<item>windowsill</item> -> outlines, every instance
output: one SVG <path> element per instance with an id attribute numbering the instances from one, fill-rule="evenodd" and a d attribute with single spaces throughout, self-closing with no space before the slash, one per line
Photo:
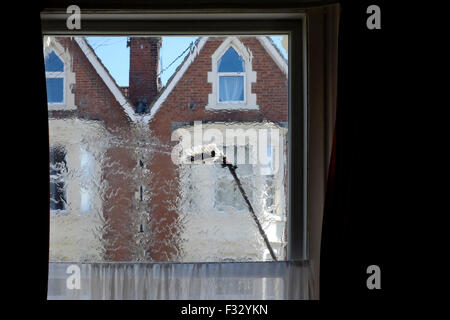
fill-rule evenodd
<path id="1" fill-rule="evenodd" d="M 68 210 L 64 209 L 63 210 L 59 209 L 57 210 L 50 210 L 50 214 L 53 215 L 66 215 L 68 214 Z"/>
<path id="2" fill-rule="evenodd" d="M 257 105 L 249 105 L 242 103 L 219 103 L 221 104 L 209 105 L 205 106 L 205 110 L 259 110 L 259 106 Z"/>
<path id="3" fill-rule="evenodd" d="M 219 208 L 215 207 L 213 208 L 217 211 L 215 213 L 219 215 L 239 214 L 244 214 L 249 211 L 248 210 L 247 208 L 242 209 L 238 209 L 232 206 L 226 206 L 226 204 L 224 208 Z"/>
<path id="4" fill-rule="evenodd" d="M 63 110 L 74 110 L 77 108 L 74 106 L 68 106 L 64 103 L 48 103 L 48 111 Z"/>
<path id="5" fill-rule="evenodd" d="M 267 215 L 267 219 L 273 222 L 287 222 L 287 221 L 286 217 L 281 217 L 280 215 L 271 213 L 266 213 Z"/>

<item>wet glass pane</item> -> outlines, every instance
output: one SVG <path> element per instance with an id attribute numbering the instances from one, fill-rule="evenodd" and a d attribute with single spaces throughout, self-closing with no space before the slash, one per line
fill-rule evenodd
<path id="1" fill-rule="evenodd" d="M 63 102 L 63 91 L 64 79 L 62 78 L 47 78 L 46 80 L 47 96 L 47 101 L 50 103 L 58 103 Z"/>
<path id="2" fill-rule="evenodd" d="M 62 78 L 47 78 L 48 102 L 62 102 L 48 107 L 50 154 L 50 261 L 125 261 L 192 262 L 225 261 L 247 262 L 272 260 L 271 251 L 281 260 L 287 260 L 288 191 L 288 58 L 279 36 L 240 36 L 164 37 L 51 37 L 44 44 L 45 53 L 63 47 L 65 52 L 59 58 L 66 66 Z M 238 76 L 219 75 L 223 72 L 244 72 Z M 239 103 L 217 103 L 225 101 L 239 101 Z"/>

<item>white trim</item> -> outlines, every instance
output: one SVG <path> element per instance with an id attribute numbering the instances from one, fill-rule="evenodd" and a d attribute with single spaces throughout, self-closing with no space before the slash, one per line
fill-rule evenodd
<path id="1" fill-rule="evenodd" d="M 78 44 L 87 58 L 106 85 L 130 119 L 135 123 L 137 119 L 133 107 L 128 101 L 120 89 L 117 85 L 114 80 L 99 61 L 96 55 L 92 50 L 87 43 L 86 39 L 83 37 L 75 37 L 75 39 Z"/>
<path id="2" fill-rule="evenodd" d="M 288 74 L 288 65 L 285 60 L 267 37 L 268 36 L 258 36 L 257 38 L 272 58 L 280 68 L 286 76 L 287 78 Z"/>
<path id="3" fill-rule="evenodd" d="M 64 78 L 64 75 L 65 71 L 58 71 L 56 72 L 46 71 L 46 78 Z"/>
<path id="4" fill-rule="evenodd" d="M 230 103 L 235 105 L 237 103 L 242 104 L 246 104 L 247 99 L 247 95 L 246 72 L 247 69 L 245 65 L 244 72 L 220 72 L 216 70 L 217 79 L 216 80 L 217 89 L 215 93 L 216 93 L 216 104 L 218 105 L 222 105 Z M 244 95 L 243 100 L 233 101 L 225 101 L 221 102 L 220 99 L 220 77 L 222 76 L 238 76 L 243 77 L 243 88 L 244 92 L 243 97 Z M 213 63 L 218 63 L 218 62 L 228 50 L 231 47 L 237 52 L 239 56 L 240 56 L 234 45 L 232 43 L 225 51 L 221 53 L 220 57 L 215 57 L 217 58 L 213 59 Z M 216 56 L 216 54 L 213 55 Z M 214 72 L 214 67 L 213 70 Z M 214 88 L 213 91 L 214 93 Z"/>
<path id="5" fill-rule="evenodd" d="M 237 102 L 230 101 L 232 102 L 223 102 L 213 105 L 208 105 L 204 108 L 207 110 L 239 110 L 243 111 L 248 110 L 259 110 L 259 106 L 254 104 L 248 105 L 241 101 L 235 101 Z"/>
<path id="6" fill-rule="evenodd" d="M 150 114 L 146 115 L 141 118 L 144 123 L 148 123 L 155 115 L 169 95 L 175 87 L 186 71 L 195 59 L 207 41 L 208 37 L 202 37 L 194 48 L 190 53 L 188 57 L 178 72 L 174 76 L 174 77 L 170 82 L 161 95 L 160 95 L 151 108 Z"/>

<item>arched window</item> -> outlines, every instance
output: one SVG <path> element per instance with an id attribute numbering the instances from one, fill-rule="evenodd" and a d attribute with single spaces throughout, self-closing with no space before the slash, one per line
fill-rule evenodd
<path id="1" fill-rule="evenodd" d="M 47 99 L 48 103 L 60 104 L 64 104 L 64 94 L 65 72 L 64 63 L 57 54 L 52 50 L 45 60 L 46 83 L 47 93 Z"/>
<path id="2" fill-rule="evenodd" d="M 234 102 L 238 101 L 245 102 L 245 63 L 241 56 L 236 51 L 231 45 L 228 49 L 218 61 L 217 65 L 218 73 L 219 93 L 218 102 Z"/>
<path id="3" fill-rule="evenodd" d="M 208 96 L 208 101 L 207 110 L 256 110 L 259 108 L 256 104 L 256 94 L 252 93 L 252 83 L 256 82 L 256 73 L 252 69 L 252 55 L 249 49 L 245 47 L 241 41 L 236 37 L 227 37 L 217 49 L 211 57 L 212 61 L 212 70 L 208 74 L 208 82 L 212 83 L 212 91 Z"/>
<path id="4" fill-rule="evenodd" d="M 73 70 L 73 58 L 70 51 L 65 47 L 54 37 L 46 37 L 44 41 L 44 56 L 48 110 L 76 110 L 75 99 L 72 89 L 76 81 L 75 74 Z"/>

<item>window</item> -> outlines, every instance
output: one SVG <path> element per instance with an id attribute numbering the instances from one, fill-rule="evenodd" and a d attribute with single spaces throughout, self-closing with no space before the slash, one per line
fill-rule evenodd
<path id="1" fill-rule="evenodd" d="M 256 94 L 252 93 L 252 84 L 256 82 L 256 73 L 252 69 L 252 52 L 240 41 L 246 37 L 227 37 L 217 49 L 211 57 L 212 61 L 212 69 L 208 74 L 208 80 L 212 85 L 212 91 L 208 96 L 208 104 L 205 110 L 258 110 L 259 106 L 256 103 Z"/>
<path id="2" fill-rule="evenodd" d="M 50 210 L 65 210 L 66 206 L 66 190 L 65 185 L 64 176 L 67 171 L 66 152 L 64 148 L 60 146 L 53 146 L 50 151 Z"/>
<path id="3" fill-rule="evenodd" d="M 226 213 L 231 211 L 229 210 L 240 212 L 248 210 L 242 195 L 232 177 L 227 170 L 224 170 L 221 165 L 215 165 L 215 173 L 217 177 L 217 181 L 215 187 L 215 192 L 214 207 L 219 212 Z M 249 151 L 249 146 L 239 146 L 228 147 L 224 146 L 223 149 L 226 156 L 232 159 L 233 162 L 237 167 L 236 171 L 244 188 L 248 190 L 247 196 L 250 202 L 253 202 L 253 190 L 250 186 L 253 180 L 253 165 L 249 163 L 250 152 Z M 245 155 L 245 164 L 238 164 L 237 160 L 241 155 L 239 154 Z"/>
<path id="4" fill-rule="evenodd" d="M 287 169 L 287 129 L 279 124 L 266 122 L 262 123 L 241 121 L 236 123 L 226 121 L 188 124 L 176 130 L 178 135 L 182 136 L 186 162 L 180 166 L 179 220 L 185 222 L 180 233 L 180 249 L 183 253 L 182 261 L 225 261 L 222 259 L 233 259 L 233 261 L 271 261 L 270 247 L 279 261 L 287 258 L 287 224 L 288 214 L 287 201 L 288 193 L 286 177 Z M 203 146 L 216 146 L 214 153 L 220 155 L 214 161 L 209 157 L 198 156 L 192 161 L 192 155 L 201 151 L 207 154 L 212 149 L 202 148 L 197 144 L 191 145 L 188 141 L 192 142 L 196 132 L 200 137 L 200 124 L 203 135 Z M 223 166 L 222 153 L 226 158 L 226 163 L 233 164 L 234 170 Z M 259 224 L 264 232 L 259 231 Z M 265 243 L 264 235 L 269 243 Z M 252 216 L 253 211 L 257 219 Z"/>
<path id="5" fill-rule="evenodd" d="M 44 57 L 46 82 L 47 100 L 48 110 L 76 110 L 75 97 L 72 91 L 72 89 L 76 81 L 75 73 L 73 71 L 73 59 L 72 55 L 65 45 L 62 37 L 46 37 L 44 39 Z"/>
<path id="6" fill-rule="evenodd" d="M 47 93 L 47 99 L 48 103 L 55 104 L 64 104 L 64 63 L 53 50 L 52 50 L 45 60 L 46 81 Z"/>
<path id="7" fill-rule="evenodd" d="M 83 25 L 82 30 L 70 31 L 66 28 L 67 15 L 53 7 L 41 13 L 43 34 L 67 35 L 62 53 L 81 53 L 86 57 L 62 58 L 65 64 L 65 109 L 70 102 L 71 68 L 83 75 L 93 72 L 89 85 L 100 90 L 91 94 L 78 90 L 74 91 L 83 110 L 73 116 L 97 120 L 105 125 L 106 140 L 100 132 L 93 141 L 106 149 L 101 157 L 98 193 L 101 200 L 99 215 L 107 218 L 99 258 L 86 261 L 107 263 L 82 263 L 82 274 L 89 275 L 81 290 L 67 290 L 66 264 L 49 263 L 49 296 L 61 289 L 57 298 L 79 297 L 82 293 L 93 299 L 156 299 L 173 298 L 213 299 L 230 292 L 236 298 L 292 299 L 318 297 L 318 269 L 320 253 L 320 226 L 327 152 L 331 138 L 336 90 L 335 80 L 339 7 L 304 5 L 299 8 L 262 10 L 256 6 L 191 10 L 190 14 L 176 9 L 158 13 L 149 5 L 149 13 L 124 10 L 111 15 L 110 11 L 82 11 L 90 23 Z M 176 126 L 201 120 L 205 122 L 226 121 L 231 126 L 243 121 L 287 123 L 285 153 L 281 160 L 284 169 L 273 180 L 271 174 L 263 175 L 266 185 L 259 183 L 253 202 L 257 214 L 262 216 L 260 189 L 267 188 L 267 205 L 275 208 L 289 220 L 286 229 L 289 247 L 284 257 L 290 260 L 273 263 L 208 263 L 251 256 L 238 250 L 261 247 L 262 240 L 249 214 L 211 214 L 215 190 L 213 177 L 207 174 L 213 166 L 193 166 L 192 171 L 174 168 L 170 159 L 172 141 L 165 137 Z M 123 97 L 101 61 L 94 52 L 98 48 L 111 51 L 116 40 L 101 40 L 91 47 L 75 35 L 119 35 L 130 38 L 130 30 L 139 35 L 185 35 L 192 31 L 197 35 L 213 35 L 202 37 L 191 46 L 176 75 L 161 93 L 147 117 L 135 114 L 133 106 Z M 91 243 L 80 243 L 80 233 L 91 220 L 82 215 L 86 223 L 75 225 L 65 220 L 56 225 L 52 222 L 50 235 L 61 247 L 65 261 L 82 261 L 68 249 L 79 248 L 81 252 L 93 247 Z M 243 82 L 242 97 L 230 98 L 231 89 L 220 88 L 219 61 L 231 47 L 244 62 L 244 67 L 235 83 Z M 262 66 L 261 49 L 254 46 L 259 42 L 284 73 L 286 86 L 273 82 L 277 75 Z M 262 33 L 288 34 L 289 65 Z M 145 246 L 137 246 L 135 216 L 150 212 L 146 233 Z M 147 186 L 149 202 L 144 207 L 134 199 L 134 191 L 143 184 Z M 79 146 L 79 140 L 66 145 L 68 165 L 73 172 L 78 161 L 71 149 Z M 123 108 L 116 108 L 102 95 L 105 84 Z M 170 240 L 179 236 L 181 231 L 189 242 L 175 241 L 192 254 L 188 257 Z M 72 137 L 64 125 L 48 135 L 54 138 Z M 197 204 L 185 214 L 177 207 L 184 202 Z M 238 285 L 227 278 L 250 279 L 253 284 Z M 225 40 L 219 46 L 207 46 L 214 36 Z M 205 111 L 226 110 L 259 110 L 255 112 L 202 112 L 206 104 Z M 145 154 L 144 166 L 135 167 L 137 155 Z M 66 179 L 68 206 L 77 202 L 71 200 L 70 183 Z M 181 174 L 185 175 L 190 188 L 181 189 Z M 139 261 L 146 264 L 108 263 L 112 261 Z M 200 78 L 204 85 L 198 89 L 192 82 Z M 61 275 L 60 288 L 50 281 Z M 55 40 L 53 49 L 61 57 L 61 51 Z M 119 66 L 127 65 L 126 61 L 112 58 Z M 274 105 L 278 101 L 284 101 L 279 113 Z M 218 278 L 232 285 L 219 287 Z M 313 261 L 304 263 L 292 260 L 309 259 L 309 252 Z M 243 35 L 261 35 L 249 41 Z M 181 262 L 192 261 L 196 263 L 150 263 L 155 262 Z M 173 58 L 177 57 L 187 45 L 175 52 Z M 253 255 L 257 261 L 272 260 Z M 270 216 L 260 221 L 272 222 L 274 217 Z M 105 81 L 97 84 L 97 73 Z M 276 93 L 285 95 L 286 99 L 277 99 Z M 122 120 L 128 116 L 130 121 L 129 127 Z M 160 21 L 156 23 L 141 23 L 145 20 Z M 255 167 L 254 176 L 263 174 Z M 232 82 L 231 78 L 223 78 L 222 82 Z M 168 96 L 176 91 L 176 100 Z M 56 121 L 67 122 L 66 114 L 62 119 Z M 99 103 L 89 103 L 94 97 Z M 53 237 L 56 231 L 62 238 Z M 222 36 L 236 33 L 236 37 Z M 314 188 L 307 188 L 311 180 Z M 198 71 L 194 77 L 191 71 Z"/>
<path id="8" fill-rule="evenodd" d="M 84 213 L 89 212 L 93 210 L 93 197 L 95 177 L 94 166 L 94 160 L 93 156 L 89 151 L 82 147 L 80 151 L 80 206 L 80 211 Z"/>
<path id="9" fill-rule="evenodd" d="M 274 274 L 266 269 L 281 265 L 286 278 L 282 285 L 292 283 L 288 250 L 288 219 L 293 216 L 287 204 L 290 196 L 288 167 L 290 154 L 287 142 L 277 146 L 273 140 L 266 139 L 263 133 L 275 135 L 288 142 L 288 128 L 280 124 L 289 122 L 288 76 L 277 69 L 276 60 L 266 70 L 263 62 L 272 59 L 270 48 L 265 47 L 257 36 L 224 37 L 220 36 L 202 36 L 197 42 L 160 95 L 155 96 L 153 113 L 148 116 L 130 115 L 125 107 L 110 98 L 120 94 L 113 82 L 108 82 L 109 75 L 81 37 L 74 40 L 81 50 L 71 53 L 72 48 L 64 42 L 74 59 L 82 88 L 84 72 L 92 74 L 92 92 L 74 91 L 83 109 L 73 115 L 75 130 L 84 136 L 82 121 L 98 121 L 105 128 L 93 134 L 93 139 L 77 138 L 66 143 L 69 167 L 71 171 L 66 182 L 69 215 L 54 215 L 52 222 L 51 227 L 52 251 L 61 255 L 52 254 L 51 267 L 62 261 L 107 262 L 124 261 L 154 263 L 195 263 L 194 267 L 214 263 L 222 270 L 222 265 L 237 265 L 237 273 L 225 275 L 224 279 L 237 277 L 232 286 L 213 285 L 215 296 L 258 297 L 269 298 L 269 292 L 276 292 L 277 297 L 288 296 L 283 289 L 269 283 Z M 274 160 L 265 165 L 270 172 L 264 175 L 260 164 L 242 164 L 236 155 L 232 163 L 237 165 L 237 179 L 231 166 L 223 167 L 219 164 L 188 164 L 184 167 L 172 160 L 176 145 L 170 133 L 186 127 L 192 132 L 193 147 L 208 145 L 215 128 L 226 138 L 233 137 L 233 143 L 213 141 L 218 146 L 225 146 L 225 154 L 230 157 L 242 150 L 247 154 L 259 154 L 261 149 L 269 159 L 279 149 L 282 167 L 275 171 Z M 51 131 L 51 141 L 68 141 L 73 136 L 67 129 L 67 115 L 59 113 L 49 113 L 49 123 L 62 123 Z M 80 246 L 80 230 L 84 231 L 92 225 L 90 215 L 77 213 L 91 210 L 93 206 L 101 220 L 96 235 L 102 242 L 86 241 Z M 259 95 L 261 112 L 203 113 L 204 108 L 258 110 L 255 91 L 259 93 L 264 86 L 279 94 L 280 100 L 267 92 Z M 102 172 L 97 176 L 99 183 L 90 188 L 92 166 Z M 161 277 L 145 286 L 151 291 L 157 286 L 164 287 L 165 278 Z M 196 121 L 205 126 L 197 144 Z M 189 279 L 189 286 L 179 289 L 170 288 L 171 293 L 191 286 L 199 279 Z M 88 154 L 83 151 L 93 153 L 98 168 L 93 165 Z M 209 86 L 205 80 L 205 72 L 212 72 L 208 77 L 214 84 Z M 258 136 L 258 148 L 254 148 L 250 140 Z M 281 218 L 276 220 L 272 211 L 265 208 L 270 206 Z M 259 147 L 272 143 L 274 151 Z M 141 190 L 139 199 L 135 198 L 135 190 Z M 144 283 L 139 275 L 134 283 Z M 253 266 L 243 265 L 249 261 L 256 262 Z M 213 91 L 215 99 L 209 100 L 209 95 Z M 113 268 L 121 268 L 121 264 L 112 264 Z M 243 194 L 239 179 L 249 200 Z M 256 73 L 253 68 L 259 72 L 256 86 Z M 198 105 L 190 109 L 190 103 Z M 92 202 L 94 196 L 100 200 Z"/>
<path id="10" fill-rule="evenodd" d="M 217 68 L 218 70 L 219 92 L 219 102 L 233 102 L 238 101 L 243 102 L 245 89 L 244 87 L 245 81 L 245 64 L 242 58 L 238 54 L 233 47 L 230 47 L 220 59 L 219 59 Z"/>

